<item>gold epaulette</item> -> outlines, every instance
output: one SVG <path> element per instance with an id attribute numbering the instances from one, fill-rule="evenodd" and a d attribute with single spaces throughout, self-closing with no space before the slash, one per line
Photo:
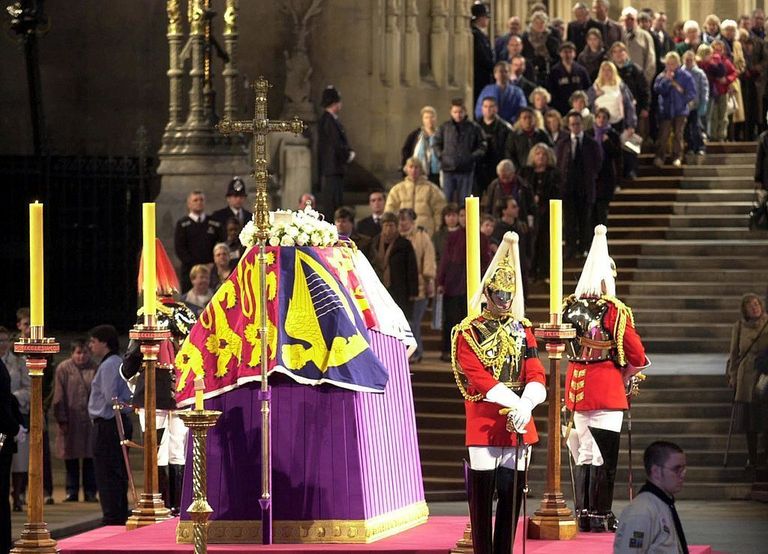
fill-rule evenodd
<path id="1" fill-rule="evenodd" d="M 563 311 L 577 300 L 577 298 L 575 294 L 571 294 L 563 298 L 562 303 L 562 305 Z"/>
<path id="2" fill-rule="evenodd" d="M 628 321 L 633 328 L 635 326 L 633 313 L 631 308 L 614 296 L 602 295 L 601 301 L 613 304 L 617 310 L 617 314 L 616 321 L 614 325 L 613 334 L 617 349 L 617 362 L 622 367 L 626 365 L 626 359 L 624 349 L 623 341 Z"/>
<path id="3" fill-rule="evenodd" d="M 532 324 L 530 320 L 526 318 L 522 318 L 520 321 L 521 325 L 525 328 L 529 328 L 532 327 Z"/>
<path id="4" fill-rule="evenodd" d="M 471 331 L 473 324 L 477 318 L 476 316 L 467 316 L 459 323 L 452 328 L 451 333 L 451 361 L 453 376 L 461 394 L 464 399 L 473 402 L 477 402 L 483 398 L 483 394 L 470 395 L 467 390 L 467 386 L 462 380 L 466 381 L 457 359 L 457 340 L 459 335 L 462 334 L 470 346 L 476 353 L 479 349 L 475 337 Z"/>

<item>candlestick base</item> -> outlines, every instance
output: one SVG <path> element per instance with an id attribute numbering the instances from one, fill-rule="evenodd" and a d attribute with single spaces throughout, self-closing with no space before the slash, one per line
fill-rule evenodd
<path id="1" fill-rule="evenodd" d="M 566 504 L 562 492 L 549 492 L 544 494 L 540 507 L 529 520 L 527 531 L 527 536 L 532 539 L 551 540 L 568 540 L 574 538 L 578 533 L 578 528 L 571 510 Z"/>
<path id="2" fill-rule="evenodd" d="M 213 510 L 207 499 L 207 462 L 206 441 L 208 430 L 216 424 L 221 412 L 213 410 L 191 410 L 179 412 L 179 416 L 192 433 L 193 437 L 193 467 L 192 477 L 193 499 L 192 503 L 187 509 L 193 523 L 193 538 L 194 554 L 203 554 L 207 553 L 208 533 L 208 519 Z"/>
<path id="3" fill-rule="evenodd" d="M 463 533 L 462 537 L 450 551 L 451 554 L 474 554 L 474 549 L 472 539 L 471 530 L 471 526 L 468 522 Z"/>
<path id="4" fill-rule="evenodd" d="M 138 528 L 154 524 L 171 518 L 170 510 L 166 508 L 160 494 L 158 493 L 142 493 L 136 507 L 132 511 L 132 515 L 127 519 L 126 526 L 126 530 L 134 530 Z"/>
<path id="5" fill-rule="evenodd" d="M 52 538 L 45 522 L 35 523 L 29 522 L 26 523 L 19 539 L 15 542 L 14 547 L 10 550 L 11 554 L 55 554 L 61 551 L 57 547 L 57 542 Z"/>

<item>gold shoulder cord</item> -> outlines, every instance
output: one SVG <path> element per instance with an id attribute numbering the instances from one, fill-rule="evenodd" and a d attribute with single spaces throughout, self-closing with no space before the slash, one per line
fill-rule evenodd
<path id="1" fill-rule="evenodd" d="M 502 370 L 505 359 L 509 356 L 519 360 L 520 350 L 512 336 L 505 332 L 503 326 L 499 326 L 499 328 L 489 340 L 497 341 L 498 346 L 496 355 L 492 357 L 484 353 L 471 330 L 473 318 L 472 316 L 466 318 L 452 329 L 451 340 L 451 356 L 454 378 L 461 394 L 465 400 L 472 402 L 480 401 L 485 396 L 481 393 L 470 395 L 465 384 L 462 379 L 466 380 L 457 360 L 456 353 L 457 338 L 459 333 L 463 336 L 467 343 L 478 358 L 484 367 L 491 369 L 493 377 L 498 380 Z"/>
<path id="2" fill-rule="evenodd" d="M 617 316 L 613 331 L 615 341 L 617 349 L 617 356 L 619 365 L 623 367 L 627 364 L 625 355 L 623 341 L 628 320 L 632 327 L 635 326 L 633 313 L 631 309 L 616 297 L 612 296 L 604 295 L 601 300 L 612 303 L 617 308 Z"/>

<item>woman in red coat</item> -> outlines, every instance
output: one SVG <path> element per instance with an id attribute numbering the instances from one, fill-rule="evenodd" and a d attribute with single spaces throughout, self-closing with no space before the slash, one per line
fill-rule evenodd
<path id="1" fill-rule="evenodd" d="M 467 473 L 470 516 L 475 553 L 506 553 L 511 551 L 525 480 L 524 475 L 530 456 L 531 445 L 539 440 L 531 416 L 532 409 L 546 398 L 544 369 L 538 358 L 537 345 L 529 323 L 523 316 L 524 307 L 517 234 L 507 233 L 485 275 L 483 288 L 473 299 L 478 305 L 483 295 L 487 304 L 479 317 L 469 316 L 454 328 L 452 334 L 452 357 L 454 376 L 465 401 L 466 421 L 466 440 L 470 461 Z M 495 529 L 491 527 L 494 490 L 498 496 Z"/>

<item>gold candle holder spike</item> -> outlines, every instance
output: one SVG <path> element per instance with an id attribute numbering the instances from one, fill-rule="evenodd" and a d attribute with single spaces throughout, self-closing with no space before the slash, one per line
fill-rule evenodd
<path id="1" fill-rule="evenodd" d="M 545 342 L 549 360 L 548 417 L 548 441 L 547 487 L 539 508 L 530 519 L 528 523 L 527 536 L 533 539 L 558 540 L 568 540 L 577 536 L 578 530 L 572 511 L 565 502 L 561 487 L 561 430 L 560 407 L 561 401 L 560 378 L 560 364 L 565 348 L 566 341 L 575 338 L 575 330 L 571 324 L 562 324 L 560 313 L 552 313 L 549 323 L 544 323 L 534 330 L 535 337 Z"/>
<path id="2" fill-rule="evenodd" d="M 207 553 L 208 531 L 208 519 L 213 510 L 207 501 L 207 459 L 206 442 L 208 430 L 216 424 L 221 412 L 212 410 L 190 410 L 179 412 L 179 415 L 187 427 L 191 430 L 193 438 L 193 500 L 187 511 L 191 516 L 193 523 L 193 540 L 194 554 L 203 554 Z"/>
<path id="3" fill-rule="evenodd" d="M 130 339 L 138 341 L 143 357 L 145 392 L 144 408 L 145 414 L 144 445 L 144 489 L 126 524 L 126 530 L 132 530 L 166 520 L 171 517 L 170 510 L 166 508 L 158 489 L 158 479 L 157 456 L 158 450 L 156 426 L 156 384 L 155 371 L 161 343 L 171 338 L 170 331 L 158 326 L 154 315 L 144 315 L 144 324 L 137 324 L 129 333 Z"/>
<path id="4" fill-rule="evenodd" d="M 30 338 L 18 340 L 14 345 L 14 352 L 26 357 L 26 363 L 32 383 L 31 384 L 29 443 L 29 472 L 27 520 L 20 537 L 15 543 L 11 552 L 15 554 L 51 554 L 59 552 L 56 541 L 51 536 L 43 517 L 43 421 L 42 398 L 42 380 L 47 361 L 46 356 L 58 353 L 60 348 L 54 338 L 45 338 L 42 325 L 30 327 Z"/>

